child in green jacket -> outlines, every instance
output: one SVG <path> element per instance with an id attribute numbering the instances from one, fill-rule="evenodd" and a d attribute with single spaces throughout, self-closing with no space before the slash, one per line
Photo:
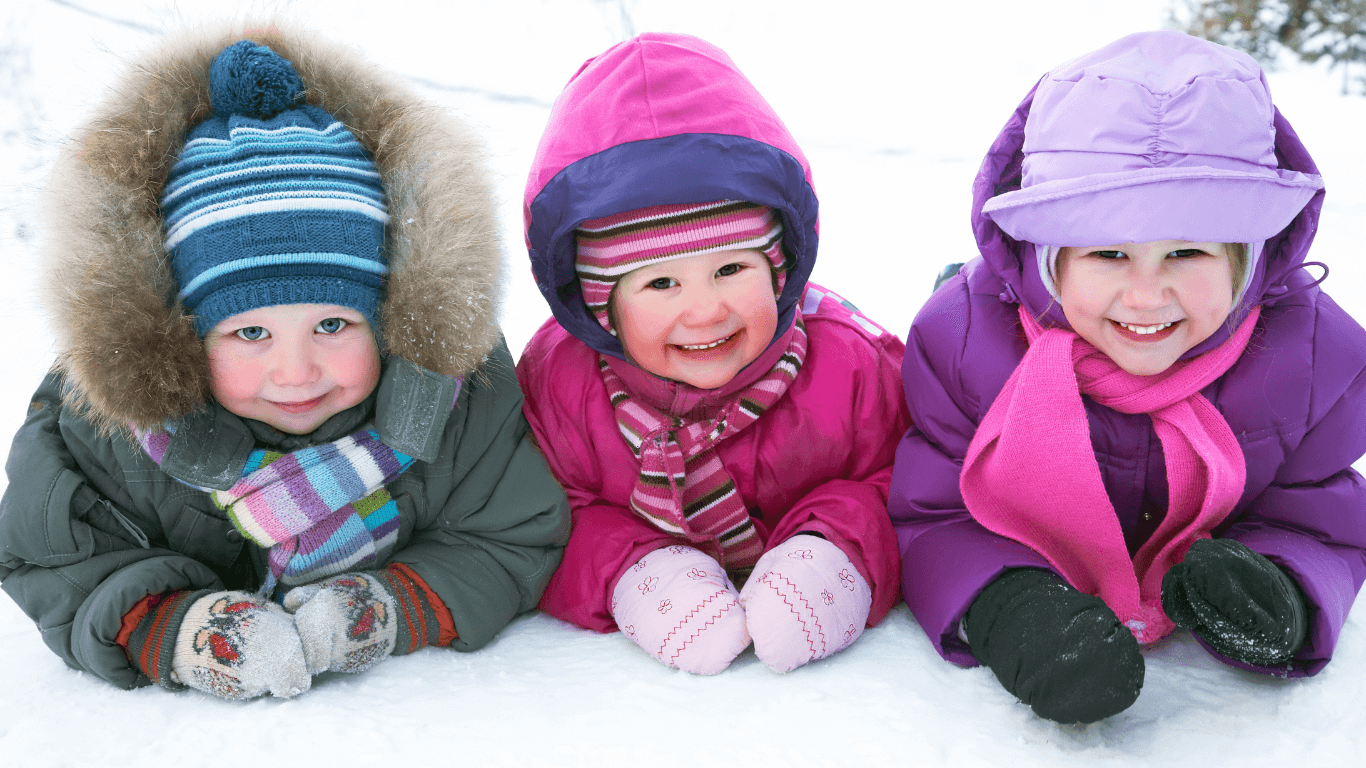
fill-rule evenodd
<path id="1" fill-rule="evenodd" d="M 297 695 L 323 670 L 360 672 L 387 657 L 431 645 L 473 650 L 485 645 L 515 614 L 534 608 L 560 557 L 569 530 L 566 501 L 529 436 L 512 362 L 495 321 L 500 266 L 487 175 L 478 164 L 480 150 L 462 128 L 344 50 L 271 28 L 181 38 L 135 68 L 59 159 L 49 187 L 48 308 L 58 324 L 58 363 L 39 388 L 6 464 L 10 483 L 0 509 L 0 579 L 64 662 L 120 685 L 188 686 L 230 699 Z"/>

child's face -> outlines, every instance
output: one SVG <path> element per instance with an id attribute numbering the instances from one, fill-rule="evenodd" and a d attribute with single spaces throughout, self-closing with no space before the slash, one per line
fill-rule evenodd
<path id="1" fill-rule="evenodd" d="M 249 310 L 221 321 L 204 338 L 212 378 L 211 393 L 220 404 L 238 416 L 262 421 L 290 434 L 309 434 L 334 414 L 361 403 L 377 385 L 380 372 L 379 354 L 373 331 L 359 312 L 343 306 L 315 304 L 285 304 Z"/>
<path id="2" fill-rule="evenodd" d="M 720 388 L 764 351 L 772 339 L 777 325 L 777 309 L 770 263 L 761 251 L 746 248 L 680 258 L 638 269 L 622 277 L 613 291 L 613 324 L 629 358 L 636 365 L 653 374 L 704 389 Z"/>
<path id="3" fill-rule="evenodd" d="M 1164 240 L 1099 247 L 1063 247 L 1058 254 L 1056 273 L 1061 306 L 1072 329 L 1129 373 L 1149 376 L 1166 370 L 1186 352 L 1213 334 L 1228 317 L 1233 304 L 1233 278 L 1225 244 Z"/>

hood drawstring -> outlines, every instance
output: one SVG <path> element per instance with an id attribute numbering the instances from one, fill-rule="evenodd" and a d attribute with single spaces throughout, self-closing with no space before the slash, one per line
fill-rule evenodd
<path id="1" fill-rule="evenodd" d="M 1321 284 L 1329 276 L 1329 268 L 1324 262 L 1312 261 L 1302 263 L 1280 274 L 1265 291 L 1266 298 L 1262 303 L 1267 306 L 1272 306 Z M 1315 281 L 1292 289 L 1285 285 L 1285 281 L 1289 280 L 1293 273 L 1311 266 L 1317 266 L 1323 268 L 1323 274 Z"/>

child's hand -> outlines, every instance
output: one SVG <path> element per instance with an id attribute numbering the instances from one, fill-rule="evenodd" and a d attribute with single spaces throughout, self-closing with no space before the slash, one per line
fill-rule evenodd
<path id="1" fill-rule="evenodd" d="M 871 607 L 871 591 L 866 581 L 843 552 L 823 537 L 812 535 L 795 535 L 767 552 L 759 560 L 740 594 L 740 602 L 745 611 L 746 623 L 755 646 L 756 655 L 774 671 L 787 672 L 809 662 L 832 654 L 852 644 L 863 632 Z"/>
<path id="2" fill-rule="evenodd" d="M 289 698 L 309 689 L 311 682 L 299 636 L 291 617 L 278 605 L 243 592 L 224 591 L 203 596 L 191 606 L 182 623 L 173 653 L 171 677 L 174 681 L 226 699 L 250 699 L 268 692 L 277 697 Z"/>
<path id="3" fill-rule="evenodd" d="M 352 673 L 365 671 L 390 655 L 395 647 L 397 628 L 394 599 L 378 578 L 362 573 L 340 575 L 312 584 L 293 589 L 284 596 L 284 607 L 292 613 L 302 642 L 309 673 L 314 674 L 327 670 Z"/>
<path id="4" fill-rule="evenodd" d="M 1277 666 L 1289 662 L 1304 643 L 1307 635 L 1307 613 L 1301 591 L 1287 574 L 1260 554 L 1232 539 L 1201 539 L 1192 545 L 1183 562 L 1174 565 L 1162 579 L 1162 601 L 1164 610 L 1176 625 L 1189 629 L 1221 654 L 1238 661 L 1259 666 Z"/>
<path id="5" fill-rule="evenodd" d="M 622 575 L 613 590 L 612 614 L 622 633 L 664 664 L 695 674 L 717 674 L 726 669 L 733 659 L 749 645 L 750 639 L 737 592 L 716 560 L 693 547 L 673 545 L 650 552 L 639 560 Z"/>
<path id="6" fill-rule="evenodd" d="M 1137 641 L 1100 598 L 1080 592 L 1049 571 L 1032 568 L 1011 569 L 987 586 L 971 605 L 966 618 L 966 632 L 973 654 L 993 671 L 1004 687 L 1042 717 L 1062 723 L 1094 722 L 1123 711 L 1136 701 L 1143 683 L 1144 665 Z"/>

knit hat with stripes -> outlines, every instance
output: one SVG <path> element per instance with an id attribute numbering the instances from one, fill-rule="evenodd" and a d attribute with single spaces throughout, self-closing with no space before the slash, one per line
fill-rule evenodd
<path id="1" fill-rule="evenodd" d="M 585 303 L 604 328 L 614 334 L 608 311 L 608 302 L 613 288 L 619 279 L 635 269 L 675 259 L 727 250 L 752 249 L 762 251 L 771 264 L 778 279 L 777 292 L 781 292 L 787 265 L 782 245 L 783 227 L 781 218 L 772 208 L 742 201 L 721 200 L 707 203 L 652 206 L 583 222 L 576 231 L 577 251 L 575 265 Z"/>
<path id="2" fill-rule="evenodd" d="M 161 202 L 166 229 L 165 244 L 184 306 L 195 315 L 201 337 L 226 317 L 261 307 L 297 303 L 337 304 L 358 310 L 377 331 L 377 305 L 387 267 L 383 246 L 388 214 L 379 175 L 368 153 L 346 127 L 322 109 L 299 103 L 306 87 L 290 63 L 266 47 L 243 40 L 223 50 L 209 69 L 213 115 L 190 131 L 183 152 L 171 168 Z"/>

